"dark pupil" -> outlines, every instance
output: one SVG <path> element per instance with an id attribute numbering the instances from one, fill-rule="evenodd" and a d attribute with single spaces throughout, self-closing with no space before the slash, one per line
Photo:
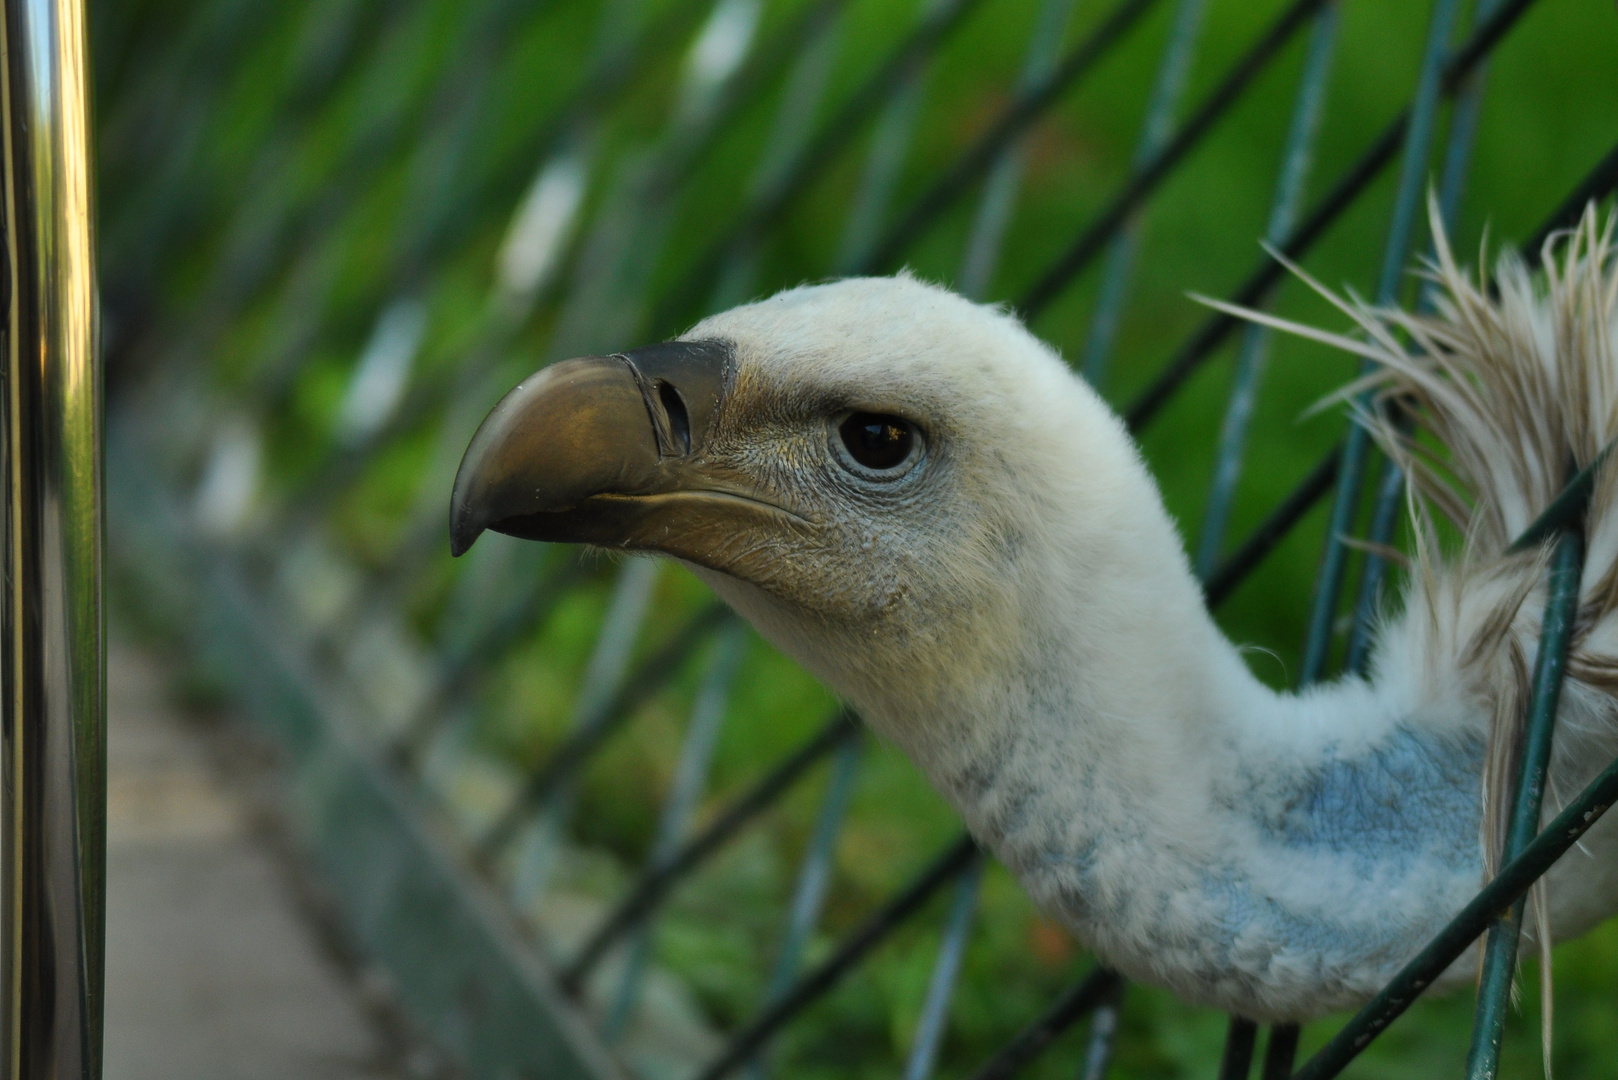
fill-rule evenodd
<path id="1" fill-rule="evenodd" d="M 854 413 L 841 425 L 840 432 L 845 445 L 853 458 L 863 466 L 877 470 L 891 469 L 903 463 L 909 456 L 915 436 L 909 423 L 899 417 L 870 413 Z"/>

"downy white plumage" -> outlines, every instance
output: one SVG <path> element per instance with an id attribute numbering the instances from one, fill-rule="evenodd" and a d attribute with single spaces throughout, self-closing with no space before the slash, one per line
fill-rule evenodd
<path id="1" fill-rule="evenodd" d="M 1360 335 L 1336 336 L 1260 317 L 1376 360 L 1376 383 L 1415 402 L 1417 420 L 1446 447 L 1441 469 L 1393 425 L 1366 419 L 1417 479 L 1419 518 L 1431 506 L 1463 526 L 1465 550 L 1445 555 L 1426 524 L 1404 594 L 1380 623 L 1372 672 L 1287 695 L 1262 685 L 1208 615 L 1171 519 L 1120 419 L 1011 315 L 904 276 L 803 287 L 706 319 L 681 339 L 708 358 L 700 378 L 656 350 L 553 367 L 521 385 L 485 422 L 457 478 L 451 529 L 461 550 L 483 529 L 672 554 L 909 755 L 1037 901 L 1122 973 L 1256 1020 L 1302 1020 L 1366 1000 L 1476 892 L 1498 847 L 1498 811 L 1544 608 L 1544 553 L 1507 554 L 1509 542 L 1618 432 L 1618 279 L 1611 234 L 1591 213 L 1548 254 L 1542 282 L 1508 255 L 1489 286 L 1461 270 L 1439 237 L 1436 313 L 1416 315 L 1341 302 Z M 1581 610 L 1555 742 L 1547 817 L 1618 751 L 1618 468 L 1602 469 L 1590 512 Z M 1618 823 L 1604 821 L 1552 871 L 1538 923 L 1559 941 L 1618 911 Z M 612 425 L 577 418 L 616 393 L 626 403 Z M 644 429 L 630 438 L 623 418 L 644 407 Z M 1469 953 L 1446 977 L 1465 980 L 1476 958 Z"/>

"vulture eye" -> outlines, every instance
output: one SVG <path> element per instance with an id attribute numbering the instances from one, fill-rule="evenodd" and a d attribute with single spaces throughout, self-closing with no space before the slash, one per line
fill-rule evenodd
<path id="1" fill-rule="evenodd" d="M 897 416 L 866 412 L 854 412 L 840 424 L 839 433 L 842 444 L 853 461 L 865 469 L 890 474 L 913 461 L 919 442 L 915 427 L 908 421 Z"/>

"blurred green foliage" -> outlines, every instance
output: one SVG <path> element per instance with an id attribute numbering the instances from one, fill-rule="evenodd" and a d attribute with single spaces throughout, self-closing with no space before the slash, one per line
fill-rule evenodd
<path id="1" fill-rule="evenodd" d="M 781 67 L 758 70 L 689 157 L 690 132 L 669 121 L 684 54 L 706 11 L 688 0 L 94 0 L 104 281 L 112 394 L 190 393 L 176 416 L 179 475 L 198 476 L 209 436 L 225 416 L 246 416 L 264 436 L 261 481 L 243 549 L 266 568 L 294 534 L 314 527 L 348 567 L 395 581 L 391 597 L 423 650 L 449 636 L 459 574 L 439 544 L 408 560 L 414 521 L 446 500 L 441 456 L 466 400 L 475 420 L 505 385 L 563 353 L 626 347 L 670 333 L 700 313 L 667 305 L 746 200 L 783 86 Z M 1525 237 L 1611 144 L 1618 110 L 1618 20 L 1610 4 L 1542 0 L 1510 35 L 1489 67 L 1485 102 L 1457 240 L 1462 251 Z M 1204 314 L 1185 293 L 1227 294 L 1255 265 L 1303 50 L 1295 41 L 1150 203 L 1106 395 L 1127 404 Z M 1016 299 L 1124 182 L 1173 5 L 1163 4 L 1030 134 L 1025 185 L 989 299 Z M 682 978 L 720 1029 L 744 1020 L 762 999 L 796 866 L 817 809 L 817 779 L 679 893 L 659 930 L 658 961 Z M 989 871 L 939 1070 L 964 1076 L 1089 964 L 1081 948 L 1035 912 L 1000 868 Z M 529 769 L 561 740 L 606 602 L 615 563 L 599 560 L 472 689 L 471 744 L 494 760 Z M 788 1032 L 772 1062 L 783 1077 L 893 1076 L 915 1031 L 944 899 Z M 597 857 L 571 886 L 609 896 L 646 857 L 704 656 L 699 654 L 592 764 L 581 782 L 576 839 Z M 955 819 L 891 747 L 868 745 L 812 961 L 955 834 Z M 903 208 L 1006 106 L 1035 15 L 1036 0 L 981 3 L 925 70 L 925 96 L 892 205 Z M 1427 8 L 1348 0 L 1309 192 L 1322 193 L 1409 99 Z M 1282 339 L 1269 365 L 1230 535 L 1243 536 L 1343 432 L 1339 415 L 1299 416 L 1352 373 L 1348 359 Z M 835 707 L 823 689 L 760 642 L 752 641 L 731 699 L 704 807 L 714 809 L 810 734 Z M 516 315 L 500 306 L 493 277 L 502 235 L 530 179 L 545 161 L 582 146 L 591 178 L 562 274 Z M 359 461 L 345 459 L 336 422 L 357 361 L 385 305 L 404 296 L 424 305 L 427 334 L 411 377 L 418 410 Z M 1219 613 L 1264 679 L 1290 683 L 1324 528 L 1317 511 Z M 757 293 L 831 274 L 870 135 L 857 129 L 758 247 Z M 1618 930 L 1611 926 L 1558 951 L 1556 1071 L 1561 1078 L 1608 1076 L 1618 1053 L 1612 1013 Z M 1230 375 L 1228 346 L 1148 429 L 1142 443 L 1174 515 L 1195 533 Z M 1212 1075 L 1226 1019 L 1132 986 L 1114 1076 Z M 1413 1077 L 1458 1071 L 1470 1024 L 1469 994 L 1421 1003 L 1352 1069 L 1352 1076 Z M 918 0 L 850 0 L 843 14 L 822 123 L 914 23 Z M 1329 233 L 1306 262 L 1325 281 L 1371 291 L 1392 195 L 1391 171 Z M 1259 0 L 1211 5 L 1185 101 L 1196 103 L 1282 5 Z M 975 191 L 908 253 L 916 273 L 947 282 L 956 276 Z M 638 655 L 656 649 L 706 600 L 700 584 L 674 569 L 663 575 Z M 1092 270 L 1036 321 L 1037 332 L 1072 356 L 1083 342 L 1098 280 Z M 1502 1075 L 1538 1071 L 1537 980 L 1529 968 Z M 791 43 L 808 0 L 767 0 L 756 41 Z M 1034 1077 L 1073 1076 L 1081 1051 L 1082 1025 L 1029 1070 Z M 1294 282 L 1275 299 L 1282 312 L 1337 327 L 1342 320 Z M 640 32 L 646 46 L 592 85 L 587 74 Z M 1066 39 L 1077 42 L 1109 6 L 1081 0 Z M 1305 1029 L 1304 1053 L 1330 1035 L 1325 1022 Z M 470 384 L 459 374 L 482 356 L 490 373 Z"/>

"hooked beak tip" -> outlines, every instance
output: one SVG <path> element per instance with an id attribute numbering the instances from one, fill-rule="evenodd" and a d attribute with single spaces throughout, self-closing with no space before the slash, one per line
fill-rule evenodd
<path id="1" fill-rule="evenodd" d="M 464 463 L 452 490 L 449 524 L 450 553 L 455 559 L 466 553 L 487 528 L 487 521 L 483 520 L 470 496 L 470 488 L 476 486 L 473 476 L 468 475 Z"/>
<path id="2" fill-rule="evenodd" d="M 457 558 L 464 554 L 472 547 L 482 530 L 460 529 L 452 528 L 450 539 L 450 552 L 452 556 Z"/>

